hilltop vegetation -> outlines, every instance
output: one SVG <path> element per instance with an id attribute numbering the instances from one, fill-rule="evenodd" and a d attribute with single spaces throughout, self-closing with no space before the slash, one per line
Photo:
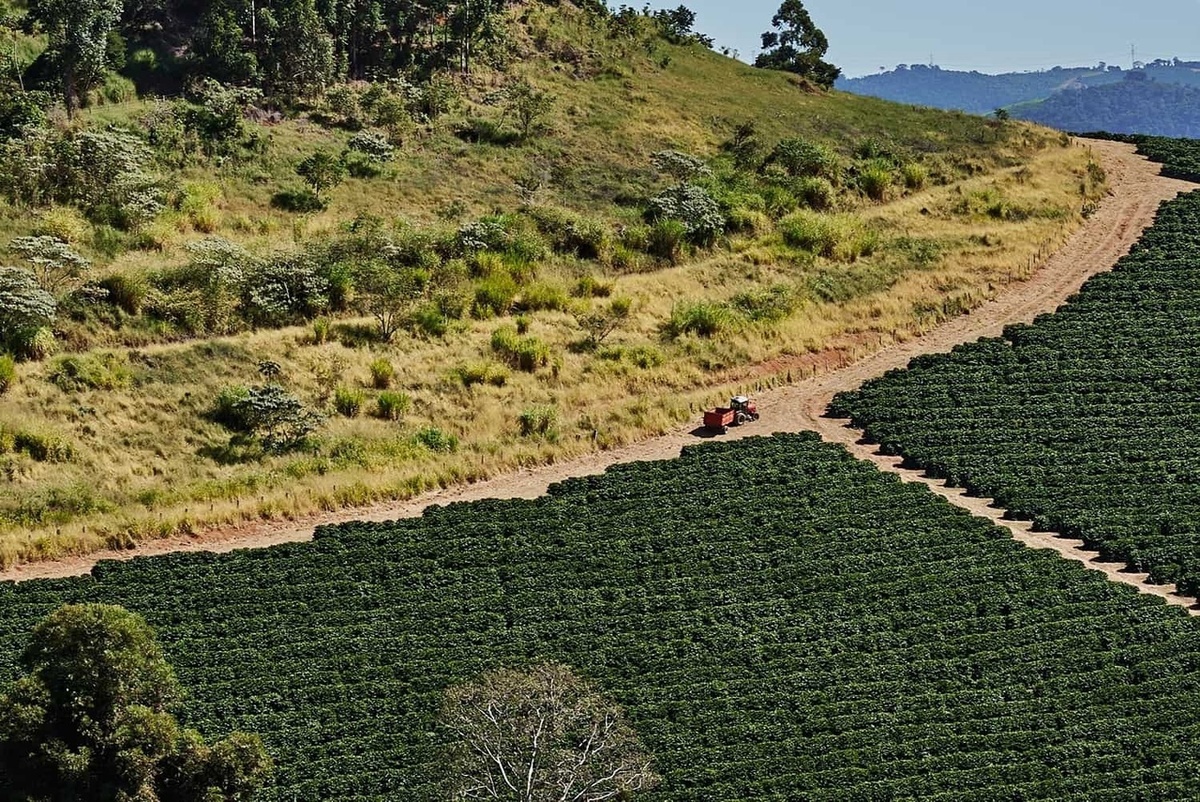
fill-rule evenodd
<path id="1" fill-rule="evenodd" d="M 1047 552 L 1022 548 L 1003 532 L 808 435 L 691 448 L 677 461 L 625 465 L 602 476 L 566 482 L 538 501 L 485 502 L 433 510 L 419 521 L 323 529 L 315 543 L 221 555 L 181 555 L 99 566 L 91 578 L 0 587 L 0 664 L 10 666 L 32 623 L 64 601 L 117 603 L 142 614 L 155 627 L 189 697 L 185 721 L 210 737 L 236 728 L 260 733 L 276 764 L 275 781 L 257 800 L 435 799 L 446 769 L 442 748 L 450 734 L 435 725 L 445 690 L 486 671 L 552 659 L 572 666 L 626 711 L 662 781 L 646 800 L 819 799 L 971 800 L 998 799 L 1184 800 L 1200 794 L 1200 702 L 1195 679 L 1200 633 L 1186 614 Z"/>
<path id="2" fill-rule="evenodd" d="M 1154 82 L 1146 80 L 1127 80 L 1107 85 L 1057 93 L 1041 102 L 1012 109 L 1014 116 L 1067 131 L 1103 131 L 1126 134 L 1144 134 L 1167 137 L 1200 137 L 1200 87 Z"/>
<path id="3" fill-rule="evenodd" d="M 941 69 L 935 66 L 901 65 L 892 71 L 837 82 L 839 88 L 859 94 L 942 109 L 956 109 L 977 114 L 991 114 L 998 109 L 1006 109 L 1013 116 L 1066 131 L 1104 131 L 1186 138 L 1200 134 L 1200 120 L 1196 92 L 1200 90 L 1200 63 L 1173 59 L 1140 64 L 1128 71 L 1114 65 L 1068 68 L 995 75 Z"/>
<path id="4" fill-rule="evenodd" d="M 8 125 L 0 133 L 0 241 L 8 245 L 1 289 L 22 314 L 0 321 L 11 358 L 0 362 L 0 560 L 33 559 L 237 521 L 364 504 L 664 432 L 737 385 L 785 380 L 793 368 L 778 360 L 879 345 L 968 310 L 1034 267 L 1034 258 L 1071 231 L 1104 191 L 1104 173 L 1084 149 L 1044 129 L 822 92 L 800 75 L 755 69 L 711 51 L 683 11 L 651 14 L 529 2 L 462 19 L 433 12 L 405 20 L 417 27 L 353 39 L 308 1 L 266 7 L 312 51 L 290 52 L 297 38 L 250 27 L 222 6 L 169 5 L 147 21 L 127 7 L 94 84 L 75 87 L 81 107 L 70 120 L 57 96 L 51 41 L 25 16 L 5 17 L 30 62 L 10 83 Z M 317 70 L 298 84 L 287 57 Z"/>

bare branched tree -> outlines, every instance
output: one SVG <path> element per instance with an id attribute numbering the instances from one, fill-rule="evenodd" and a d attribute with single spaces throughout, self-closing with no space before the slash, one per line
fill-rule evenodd
<path id="1" fill-rule="evenodd" d="M 629 798 L 632 794 L 655 786 L 660 781 L 652 770 L 650 757 L 618 706 L 609 703 L 588 683 L 562 664 L 544 663 L 523 671 L 502 669 L 448 690 L 442 721 L 454 739 L 450 763 L 455 800 L 513 800 L 519 802 L 599 802 Z"/>

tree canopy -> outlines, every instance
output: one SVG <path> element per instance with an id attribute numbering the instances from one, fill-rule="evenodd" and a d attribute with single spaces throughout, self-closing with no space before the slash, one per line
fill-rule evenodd
<path id="1" fill-rule="evenodd" d="M 791 72 L 810 79 L 822 87 L 831 88 L 841 73 L 841 69 L 823 60 L 830 46 L 827 37 L 815 24 L 801 0 L 783 0 L 782 5 L 772 19 L 772 29 L 762 35 L 763 52 L 756 58 L 755 67 Z"/>
<path id="2" fill-rule="evenodd" d="M 134 802 L 240 802 L 247 801 L 271 771 L 271 763 L 258 736 L 236 733 L 210 747 L 197 732 L 181 728 L 170 711 L 183 692 L 150 627 L 138 616 L 119 607 L 102 605 L 65 605 L 37 625 L 20 661 L 26 672 L 0 699 L 0 799 L 4 802 Z"/>
<path id="3" fill-rule="evenodd" d="M 29 15 L 48 35 L 51 55 L 57 66 L 62 79 L 63 98 L 69 113 L 79 108 L 81 95 L 98 82 L 109 65 L 109 36 L 120 21 L 124 5 L 122 0 L 30 0 Z"/>
<path id="4" fill-rule="evenodd" d="M 649 756 L 621 710 L 568 667 L 547 662 L 525 670 L 499 669 L 448 691 L 442 722 L 454 741 L 449 764 L 455 800 L 513 800 L 517 802 L 599 802 L 629 798 L 636 792 L 654 787 L 660 781 L 651 768 Z"/>

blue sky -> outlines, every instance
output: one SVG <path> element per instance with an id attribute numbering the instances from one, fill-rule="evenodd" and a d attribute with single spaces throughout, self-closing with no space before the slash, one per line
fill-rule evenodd
<path id="1" fill-rule="evenodd" d="M 1200 61 L 1200 2 L 1196 0 L 1089 0 L 1008 0 L 988 2 L 970 0 L 807 0 L 806 7 L 831 41 L 830 59 L 852 78 L 901 63 L 925 63 L 931 58 L 945 68 L 994 72 L 1092 64 L 1102 61 L 1129 67 L 1131 44 L 1136 44 L 1140 61 L 1176 57 Z M 759 45 L 759 34 L 767 28 L 780 0 L 681 0 L 699 14 L 698 28 L 722 44 L 739 50 L 743 59 L 751 60 Z M 677 6 L 680 1 L 653 0 L 653 7 Z"/>

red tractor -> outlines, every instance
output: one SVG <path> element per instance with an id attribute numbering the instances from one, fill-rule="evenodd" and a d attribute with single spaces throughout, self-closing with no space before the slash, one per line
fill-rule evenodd
<path id="1" fill-rule="evenodd" d="M 729 407 L 706 411 L 704 417 L 704 425 L 706 429 L 721 434 L 725 434 L 730 426 L 740 426 L 746 423 L 759 420 L 760 416 L 755 402 L 744 396 L 738 396 L 731 399 Z"/>

